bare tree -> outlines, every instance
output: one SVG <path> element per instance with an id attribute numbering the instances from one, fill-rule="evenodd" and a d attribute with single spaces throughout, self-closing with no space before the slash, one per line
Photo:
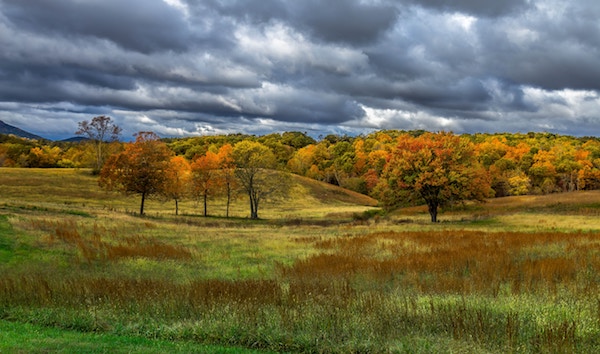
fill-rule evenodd
<path id="1" fill-rule="evenodd" d="M 109 142 L 118 140 L 120 134 L 122 129 L 114 123 L 110 117 L 102 115 L 94 117 L 91 121 L 83 121 L 79 122 L 79 128 L 74 134 L 86 136 L 94 145 L 96 156 L 96 165 L 94 168 L 94 172 L 98 172 L 101 170 L 107 155 L 104 150 L 104 144 Z"/>

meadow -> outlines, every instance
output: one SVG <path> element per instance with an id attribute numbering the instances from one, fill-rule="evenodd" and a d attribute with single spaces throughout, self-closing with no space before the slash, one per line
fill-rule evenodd
<path id="1" fill-rule="evenodd" d="M 296 352 L 319 353 L 581 353 L 600 352 L 600 191 L 501 198 L 442 211 L 439 223 L 431 224 L 425 207 L 406 208 L 384 216 L 367 197 L 298 177 L 287 200 L 264 204 L 260 220 L 247 220 L 247 202 L 242 195 L 235 200 L 229 218 L 224 218 L 224 201 L 214 200 L 209 203 L 210 217 L 203 217 L 194 200 L 181 203 L 179 216 L 175 216 L 172 201 L 150 200 L 145 217 L 137 217 L 138 197 L 103 192 L 86 169 L 0 169 L 0 351 L 46 352 L 67 348 L 88 352 Z"/>

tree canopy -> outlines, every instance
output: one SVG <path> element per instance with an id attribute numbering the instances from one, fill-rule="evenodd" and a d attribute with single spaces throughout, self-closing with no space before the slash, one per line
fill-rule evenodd
<path id="1" fill-rule="evenodd" d="M 141 195 L 140 215 L 144 215 L 144 205 L 146 198 L 163 193 L 169 176 L 169 170 L 172 153 L 165 143 L 153 132 L 141 132 L 136 135 L 135 142 L 128 144 L 123 152 L 111 155 L 102 168 L 99 182 L 100 186 L 108 190 L 116 190 L 128 194 L 137 194 Z"/>
<path id="2" fill-rule="evenodd" d="M 466 200 L 481 200 L 492 195 L 489 179 L 485 170 L 477 161 L 473 144 L 468 140 L 449 133 L 426 133 L 417 137 L 406 135 L 399 138 L 397 146 L 393 149 L 386 165 L 379 185 L 380 199 L 386 206 L 393 206 L 405 202 L 413 202 L 422 200 L 427 204 L 432 223 L 437 221 L 438 208 L 445 205 Z"/>
<path id="3" fill-rule="evenodd" d="M 274 153 L 266 146 L 258 142 L 247 141 L 243 141 L 238 143 L 233 147 L 232 156 L 235 166 L 235 174 L 244 192 L 248 195 L 250 208 L 250 219 L 259 219 L 259 211 L 260 203 L 265 199 L 274 195 L 278 192 L 285 192 L 285 179 L 282 174 L 276 173 L 273 170 L 277 163 Z"/>

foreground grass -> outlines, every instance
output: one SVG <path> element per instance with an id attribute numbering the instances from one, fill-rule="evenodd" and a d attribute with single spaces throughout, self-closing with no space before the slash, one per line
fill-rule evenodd
<path id="1" fill-rule="evenodd" d="M 85 352 L 88 341 L 101 348 L 105 339 L 124 342 L 132 352 L 152 352 L 154 345 L 174 345 L 161 351 L 227 350 L 208 344 L 291 352 L 399 352 L 422 353 L 495 352 L 600 352 L 600 238 L 598 234 L 600 193 L 590 192 L 551 196 L 502 199 L 445 212 L 441 223 L 429 224 L 424 208 L 407 209 L 386 217 L 365 218 L 364 211 L 373 210 L 364 199 L 361 205 L 351 204 L 354 198 L 329 187 L 298 184 L 290 199 L 265 207 L 264 220 L 252 221 L 242 218 L 204 218 L 191 213 L 175 217 L 167 203 L 150 202 L 150 216 L 141 218 L 126 212 L 135 209 L 138 200 L 99 192 L 92 176 L 73 170 L 0 170 L 0 299 L 0 326 L 24 332 L 21 343 L 6 350 L 42 351 L 53 342 L 76 342 L 79 335 L 84 346 L 72 350 Z M 50 336 L 47 343 L 36 342 L 28 327 Z M 242 200 L 236 208 L 241 216 L 246 202 Z M 43 183 L 43 194 L 35 190 L 35 183 Z"/>
<path id="2" fill-rule="evenodd" d="M 180 353 L 215 353 L 219 354 L 249 353 L 267 353 L 263 351 L 257 351 L 234 347 L 227 347 L 186 342 L 163 340 L 155 340 L 139 337 L 84 333 L 24 323 L 12 322 L 0 320 L 0 352 L 12 353 L 16 352 L 37 353 L 126 353 L 134 354 L 136 353 L 145 354 Z"/>

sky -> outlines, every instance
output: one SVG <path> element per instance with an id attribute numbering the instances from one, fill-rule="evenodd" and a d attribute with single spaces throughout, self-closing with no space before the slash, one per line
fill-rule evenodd
<path id="1" fill-rule="evenodd" d="M 300 131 L 315 137 L 330 134 L 358 135 L 384 129 L 447 131 L 458 133 L 549 132 L 579 136 L 600 136 L 600 1 L 592 0 L 131 0 L 0 0 L 0 117 L 2 121 L 50 139 L 73 137 L 79 122 L 108 114 L 122 129 L 125 140 L 140 131 L 152 131 L 164 137 L 238 133 L 262 135 L 275 132 Z"/>

